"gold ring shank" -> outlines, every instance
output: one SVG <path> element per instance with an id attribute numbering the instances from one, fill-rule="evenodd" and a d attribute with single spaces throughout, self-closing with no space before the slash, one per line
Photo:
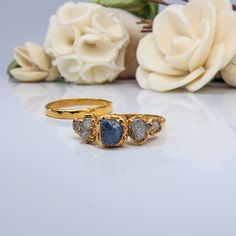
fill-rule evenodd
<path id="1" fill-rule="evenodd" d="M 163 124 L 167 121 L 166 120 L 164 117 L 156 115 L 145 114 L 141 114 L 139 115 L 147 119 L 154 119 L 158 120 L 161 124 Z M 138 114 L 124 114 L 122 115 L 128 119 L 138 116 Z"/>
<path id="2" fill-rule="evenodd" d="M 112 102 L 106 100 L 100 99 L 95 99 L 86 98 L 82 99 L 70 99 L 60 100 L 49 103 L 45 106 L 45 111 L 47 116 L 52 118 L 61 119 L 66 119 L 70 120 L 82 118 L 87 114 L 92 114 L 98 116 L 104 115 L 108 114 L 112 112 Z M 72 109 L 70 108 L 74 106 L 96 106 L 91 108 Z"/>

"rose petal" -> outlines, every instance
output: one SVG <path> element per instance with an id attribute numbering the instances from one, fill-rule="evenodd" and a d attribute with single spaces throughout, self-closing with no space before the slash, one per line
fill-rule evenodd
<path id="1" fill-rule="evenodd" d="M 236 57 L 234 57 L 232 61 L 231 60 L 230 64 L 225 67 L 221 72 L 223 80 L 228 84 L 234 87 L 236 87 Z"/>
<path id="2" fill-rule="evenodd" d="M 49 25 L 46 36 L 45 40 L 44 47 L 45 48 L 51 47 L 51 35 L 55 33 L 54 32 L 58 29 L 59 25 L 58 18 L 54 15 L 50 18 L 49 23 Z"/>
<path id="3" fill-rule="evenodd" d="M 203 20 L 210 20 L 210 25 L 214 26 L 212 27 L 214 28 L 216 24 L 216 10 L 211 0 L 191 0 L 185 5 L 184 10 L 183 10 L 190 23 L 193 30 L 199 29 L 198 28 L 200 24 L 201 24 Z"/>
<path id="4" fill-rule="evenodd" d="M 163 74 L 153 73 L 146 71 L 139 67 L 136 74 L 136 77 L 139 84 L 142 88 L 147 89 L 155 90 L 161 92 L 167 91 L 169 90 L 173 90 L 177 88 L 182 87 L 194 80 L 196 79 L 206 71 L 203 67 L 200 67 L 196 70 L 186 75 L 178 76 L 168 76 Z"/>
<path id="5" fill-rule="evenodd" d="M 216 10 L 217 14 L 218 14 L 225 11 L 232 11 L 232 2 L 231 4 L 230 0 L 211 0 L 211 1 L 213 4 Z"/>
<path id="6" fill-rule="evenodd" d="M 125 65 L 126 59 L 125 59 L 127 55 L 126 54 L 126 47 L 123 48 L 123 49 L 119 51 L 118 57 L 116 58 L 115 63 L 122 71 L 125 70 Z M 127 61 L 129 67 L 130 65 L 132 68 L 133 61 Z M 133 58 L 134 62 L 136 58 Z"/>
<path id="7" fill-rule="evenodd" d="M 27 48 L 21 47 L 16 47 L 14 50 L 14 57 L 17 62 L 17 64 L 18 64 L 22 67 L 28 67 L 33 66 L 33 64 L 26 49 Z"/>
<path id="8" fill-rule="evenodd" d="M 155 37 L 156 41 L 160 51 L 164 54 L 167 55 L 171 54 L 171 45 L 172 39 L 181 35 L 184 36 L 191 38 L 195 38 L 195 36 L 191 25 L 183 11 L 184 7 L 184 6 L 177 5 L 173 5 L 168 7 L 155 18 L 153 26 L 153 30 Z"/>
<path id="9" fill-rule="evenodd" d="M 51 65 L 51 60 L 50 58 L 39 45 L 36 44 L 31 42 L 27 42 L 25 45 L 26 49 L 33 64 L 37 66 L 42 70 L 47 71 L 50 69 Z"/>
<path id="10" fill-rule="evenodd" d="M 60 75 L 57 68 L 53 66 L 53 67 L 50 68 L 48 73 L 48 77 L 44 80 L 47 81 L 53 81 L 59 78 L 60 76 Z"/>
<path id="11" fill-rule="evenodd" d="M 43 71 L 38 71 L 40 70 L 36 67 L 24 67 L 20 68 L 16 68 L 10 71 L 11 75 L 16 79 L 23 82 L 36 82 L 44 80 L 48 75 L 48 73 Z"/>
<path id="12" fill-rule="evenodd" d="M 86 27 L 84 28 L 84 32 L 85 36 L 87 34 L 93 34 L 103 38 L 107 40 L 109 40 L 109 37 L 106 36 L 101 33 L 97 30 L 90 27 Z"/>
<path id="13" fill-rule="evenodd" d="M 57 29 L 51 36 L 51 43 L 53 50 L 54 48 L 55 54 L 56 54 L 61 56 L 71 54 L 74 52 L 75 46 L 77 42 L 80 35 L 79 31 L 75 28 L 74 27 L 72 28 L 66 26 L 62 26 L 58 28 Z"/>
<path id="14" fill-rule="evenodd" d="M 199 67 L 204 65 L 208 57 L 212 47 L 214 37 L 214 33 L 215 31 L 213 26 L 211 25 L 209 20 L 204 20 L 201 25 L 200 27 L 200 31 L 202 31 L 200 34 L 201 39 L 198 46 L 192 56 L 192 57 L 189 62 L 189 71 L 192 71 L 198 68 Z"/>
<path id="15" fill-rule="evenodd" d="M 149 78 L 150 71 L 148 71 L 144 69 L 141 68 L 143 67 L 138 67 L 136 73 L 136 79 L 139 85 L 142 89 L 151 89 L 149 83 L 148 76 Z"/>
<path id="16" fill-rule="evenodd" d="M 85 64 L 82 68 L 81 72 L 81 76 L 84 82 L 88 84 L 98 83 L 102 83 L 107 81 L 111 81 L 110 82 L 117 78 L 119 74 L 121 71 L 119 68 L 113 65 L 107 63 L 101 64 L 103 63 L 100 63 L 96 64 Z"/>
<path id="17" fill-rule="evenodd" d="M 105 12 L 101 12 L 94 15 L 92 19 L 92 27 L 97 30 L 104 35 L 108 37 L 114 42 L 115 42 L 123 38 L 124 36 L 124 31 L 125 31 L 117 17 L 114 13 L 110 13 L 107 11 L 103 11 Z"/>
<path id="18" fill-rule="evenodd" d="M 137 46 L 140 40 L 145 34 L 141 32 L 142 30 L 142 25 L 136 23 L 140 21 L 140 18 L 124 10 L 115 8 L 111 10 L 116 13 L 118 16 L 120 20 L 124 24 L 124 28 L 128 31 L 128 35 L 125 31 L 125 34 L 130 37 L 130 44 L 133 44 Z"/>
<path id="19" fill-rule="evenodd" d="M 154 38 L 153 34 L 150 34 L 146 36 L 140 41 L 137 51 L 137 57 L 139 64 L 143 69 L 169 75 L 180 75 L 185 73 L 185 72 L 178 70 L 174 68 L 164 60 L 163 55 L 155 44 Z"/>
<path id="20" fill-rule="evenodd" d="M 80 76 L 79 74 L 81 67 L 81 65 L 77 59 L 76 56 L 65 56 L 57 59 L 54 63 L 58 68 L 58 70 L 63 77 L 68 81 L 73 82 L 77 82 L 80 80 Z"/>
<path id="21" fill-rule="evenodd" d="M 186 50 L 179 54 L 175 55 L 170 55 L 165 57 L 166 62 L 167 62 L 175 68 L 184 71 L 189 71 L 189 62 L 194 53 L 196 49 L 199 45 L 200 44 L 199 40 L 194 41 L 196 42 L 192 42 L 191 41 L 192 45 L 188 45 L 185 42 L 186 46 L 182 45 L 182 47 L 186 49 Z M 183 38 L 183 36 L 176 38 L 172 41 L 175 41 L 179 39 L 179 38 Z M 184 42 L 182 43 L 184 44 Z"/>
<path id="22" fill-rule="evenodd" d="M 112 42 L 109 41 L 104 38 L 97 36 L 99 35 L 95 35 L 89 34 L 91 35 L 85 35 L 81 37 L 77 46 L 76 52 L 77 56 L 84 62 L 91 63 L 101 62 L 99 63 L 105 62 L 109 62 L 113 60 L 117 57 L 118 53 L 118 51 Z"/>
<path id="23" fill-rule="evenodd" d="M 59 8 L 57 12 L 57 14 L 60 24 L 65 25 L 77 25 L 81 31 L 84 26 L 89 26 L 91 21 L 91 16 L 90 5 L 82 4 L 78 4 L 71 2 L 67 3 L 66 3 Z"/>
<path id="24" fill-rule="evenodd" d="M 206 65 L 206 70 L 204 74 L 203 75 L 187 85 L 186 88 L 188 90 L 192 92 L 196 91 L 200 89 L 211 81 L 221 68 L 222 63 L 224 58 L 224 52 L 225 52 L 224 48 L 225 48 L 223 44 L 222 44 L 214 46 L 209 56 L 209 58 Z"/>
<path id="25" fill-rule="evenodd" d="M 233 58 L 236 54 L 236 13 L 232 11 L 228 12 L 228 11 L 221 13 L 218 20 L 216 33 L 215 40 L 215 44 L 218 44 L 223 43 L 225 46 L 225 56 L 221 69 L 228 65 L 229 63 Z"/>

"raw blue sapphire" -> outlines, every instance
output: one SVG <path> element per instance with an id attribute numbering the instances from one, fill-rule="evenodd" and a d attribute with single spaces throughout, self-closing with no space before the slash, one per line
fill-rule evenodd
<path id="1" fill-rule="evenodd" d="M 121 125 L 120 125 L 118 121 L 113 119 L 101 119 L 100 122 L 100 127 L 101 139 L 102 143 L 106 146 L 115 146 L 120 143 L 124 133 L 124 127 Z"/>

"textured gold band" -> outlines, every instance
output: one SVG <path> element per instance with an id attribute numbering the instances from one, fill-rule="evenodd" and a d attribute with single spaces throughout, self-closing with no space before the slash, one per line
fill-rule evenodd
<path id="1" fill-rule="evenodd" d="M 119 116 L 123 116 L 127 118 L 128 119 L 130 119 L 134 117 L 140 117 L 145 119 L 146 120 L 157 120 L 162 124 L 164 124 L 166 121 L 167 120 L 163 117 L 158 115 L 144 114 L 123 114 Z"/>
<path id="2" fill-rule="evenodd" d="M 108 114 L 112 112 L 112 102 L 106 100 L 100 99 L 96 99 L 85 98 L 81 99 L 70 99 L 60 100 L 49 103 L 45 106 L 45 111 L 47 116 L 52 118 L 61 119 L 68 119 L 70 120 L 82 118 L 87 114 L 92 114 L 98 116 L 104 115 Z M 77 106 L 94 106 L 90 108 L 73 109 L 71 108 Z"/>

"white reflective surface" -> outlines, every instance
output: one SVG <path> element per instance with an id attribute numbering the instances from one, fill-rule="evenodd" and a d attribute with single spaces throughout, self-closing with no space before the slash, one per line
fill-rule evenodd
<path id="1" fill-rule="evenodd" d="M 114 84 L 99 86 L 78 86 L 61 83 L 24 84 L 12 82 L 5 78 L 0 81 L 0 91 L 1 118 L 0 127 L 1 135 L 0 158 L 0 235 L 7 236 L 55 236 L 94 236 L 131 236 L 153 236 L 210 236 L 236 236 L 236 230 L 236 90 L 213 85 L 196 94 L 192 94 L 181 91 L 163 94 L 140 90 L 134 81 L 120 81 Z M 54 100 L 73 97 L 85 97 L 110 99 L 114 102 L 114 111 L 118 113 L 147 113 L 163 115 L 167 118 L 166 128 L 161 136 L 140 147 L 129 145 L 122 148 L 111 150 L 81 143 L 73 133 L 70 121 L 52 120 L 44 116 L 44 104 Z"/>

